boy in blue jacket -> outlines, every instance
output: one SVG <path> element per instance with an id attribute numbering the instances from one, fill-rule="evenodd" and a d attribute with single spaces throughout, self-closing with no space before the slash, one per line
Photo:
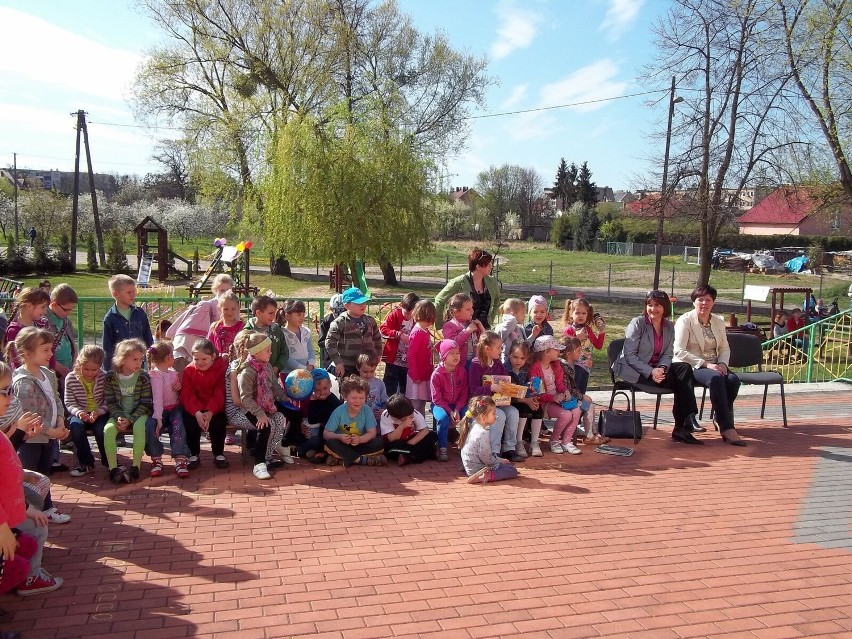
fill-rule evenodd
<path id="1" fill-rule="evenodd" d="M 143 341 L 148 348 L 154 342 L 148 317 L 141 307 L 135 306 L 136 292 L 136 282 L 131 277 L 122 274 L 112 275 L 108 282 L 110 293 L 115 302 L 104 317 L 103 326 L 102 346 L 105 352 L 103 369 L 110 370 L 115 346 L 122 340 L 130 338 L 137 338 Z"/>

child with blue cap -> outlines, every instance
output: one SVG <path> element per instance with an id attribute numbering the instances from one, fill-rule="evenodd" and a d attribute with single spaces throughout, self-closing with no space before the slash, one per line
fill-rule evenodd
<path id="1" fill-rule="evenodd" d="M 343 292 L 341 300 L 345 309 L 331 324 L 326 339 L 326 348 L 331 364 L 328 369 L 339 378 L 357 374 L 357 360 L 359 355 L 366 353 L 378 359 L 382 351 L 381 333 L 374 318 L 366 314 L 366 304 L 369 298 L 357 287 L 352 287 Z"/>

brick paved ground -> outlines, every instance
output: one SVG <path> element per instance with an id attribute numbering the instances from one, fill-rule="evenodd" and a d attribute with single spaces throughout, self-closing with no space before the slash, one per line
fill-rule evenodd
<path id="1" fill-rule="evenodd" d="M 737 402 L 748 448 L 733 448 L 708 432 L 704 448 L 671 444 L 667 425 L 650 434 L 631 458 L 610 457 L 585 449 L 581 457 L 549 456 L 524 463 L 520 480 L 484 487 L 465 484 L 454 463 L 386 468 L 332 468 L 298 464 L 261 483 L 240 467 L 236 447 L 230 449 L 231 470 L 217 473 L 207 455 L 204 467 L 183 483 L 171 475 L 115 489 L 103 479 L 59 477 L 54 499 L 74 518 L 70 524 L 53 527 L 44 566 L 67 581 L 56 593 L 23 599 L 5 595 L 0 602 L 9 612 L 2 627 L 20 631 L 26 639 L 62 637 L 309 637 L 343 639 L 386 637 L 653 637 L 851 637 L 852 626 L 852 391 L 792 393 L 788 399 L 790 429 L 782 430 L 776 409 L 766 421 L 754 419 L 759 398 L 748 395 Z"/>

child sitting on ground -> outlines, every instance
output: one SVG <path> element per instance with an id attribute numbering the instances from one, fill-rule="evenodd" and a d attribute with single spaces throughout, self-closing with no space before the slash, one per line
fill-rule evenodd
<path id="1" fill-rule="evenodd" d="M 396 459 L 399 467 L 410 463 L 420 463 L 429 459 L 434 459 L 437 437 L 427 426 L 424 416 L 415 410 L 411 400 L 401 394 L 395 394 L 389 398 L 387 405 L 380 418 L 380 430 L 384 444 L 385 456 L 390 460 Z"/>
<path id="2" fill-rule="evenodd" d="M 357 360 L 357 368 L 359 377 L 367 381 L 370 388 L 367 399 L 367 405 L 373 412 L 375 419 L 378 421 L 387 404 L 388 396 L 384 382 L 375 375 L 376 367 L 379 361 L 378 357 L 372 354 L 362 353 Z"/>
<path id="3" fill-rule="evenodd" d="M 111 370 L 107 373 L 104 381 L 105 389 L 105 399 L 110 416 L 104 430 L 104 447 L 106 452 L 111 481 L 115 483 L 128 482 L 138 479 L 140 475 L 140 467 L 145 447 L 146 424 L 153 411 L 153 403 L 150 379 L 148 373 L 142 369 L 142 364 L 147 348 L 141 340 L 132 338 L 120 341 L 115 347 Z M 132 429 L 133 441 L 132 464 L 129 469 L 118 465 L 116 440 L 119 433 L 124 433 Z"/>
<path id="4" fill-rule="evenodd" d="M 497 408 L 492 397 L 482 396 L 474 396 L 470 401 L 461 424 L 459 442 L 463 467 L 468 477 L 468 483 L 485 483 L 516 478 L 519 472 L 511 462 L 496 455 L 492 449 L 489 430 L 496 420 Z"/>
<path id="5" fill-rule="evenodd" d="M 324 451 L 323 436 L 323 430 L 331 415 L 341 404 L 340 399 L 331 392 L 332 385 L 331 378 L 327 371 L 322 368 L 316 368 L 310 371 L 315 384 L 312 395 L 308 402 L 306 416 L 302 423 L 302 427 L 305 440 L 297 449 L 297 454 L 313 463 L 321 463 L 325 461 L 327 456 Z"/>
<path id="6" fill-rule="evenodd" d="M 369 392 L 369 385 L 367 381 L 355 376 L 351 376 L 344 379 L 341 384 L 341 391 L 344 401 L 331 415 L 323 432 L 328 466 L 343 463 L 345 468 L 354 464 L 371 465 L 386 465 L 387 461 L 383 454 L 384 446 L 382 438 L 376 435 L 377 424 L 372 412 L 366 405 L 366 399 Z"/>
<path id="7" fill-rule="evenodd" d="M 101 464 L 108 466 L 104 443 L 104 429 L 109 418 L 105 397 L 105 374 L 102 368 L 104 361 L 104 350 L 94 345 L 87 345 L 82 348 L 77 356 L 73 370 L 66 376 L 64 397 L 66 409 L 71 416 L 69 425 L 79 465 L 70 472 L 71 476 L 80 477 L 92 472 L 95 464 L 87 435 L 89 429 L 93 433 L 100 455 Z"/>
<path id="8" fill-rule="evenodd" d="M 459 346 L 454 340 L 444 339 L 439 342 L 437 348 L 440 362 L 430 378 L 431 409 L 437 432 L 438 450 L 437 461 L 448 462 L 448 452 L 450 427 L 457 427 L 467 403 L 468 393 L 467 373 L 461 362 L 461 354 Z"/>
<path id="9" fill-rule="evenodd" d="M 151 457 L 150 477 L 159 477 L 163 471 L 162 457 L 164 448 L 159 438 L 164 427 L 169 438 L 171 455 L 175 462 L 175 473 L 183 479 L 189 476 L 187 459 L 190 453 L 188 446 L 179 394 L 181 387 L 180 377 L 174 367 L 173 345 L 171 340 L 163 340 L 156 343 L 148 349 L 149 375 L 152 389 L 153 419 L 148 420 L 146 434 L 146 451 Z"/>
<path id="10" fill-rule="evenodd" d="M 238 367 L 238 382 L 240 402 L 248 420 L 256 426 L 256 438 L 253 450 L 255 462 L 252 472 L 257 479 L 266 480 L 273 478 L 269 471 L 270 449 L 278 452 L 284 461 L 292 461 L 289 451 L 284 448 L 281 438 L 286 433 L 287 421 L 284 415 L 277 408 L 276 401 L 286 401 L 286 395 L 283 389 L 277 382 L 276 375 L 270 363 L 272 352 L 272 340 L 263 333 L 252 332 L 245 338 L 246 358 Z"/>

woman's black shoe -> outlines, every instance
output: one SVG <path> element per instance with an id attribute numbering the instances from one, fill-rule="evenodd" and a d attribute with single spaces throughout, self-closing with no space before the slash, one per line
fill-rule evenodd
<path id="1" fill-rule="evenodd" d="M 696 413 L 691 413 L 686 417 L 685 422 L 686 427 L 691 429 L 692 432 L 706 432 L 707 429 L 701 426 L 697 419 Z"/>
<path id="2" fill-rule="evenodd" d="M 693 445 L 703 445 L 704 442 L 695 438 L 691 433 L 687 432 L 683 433 L 672 433 L 672 440 L 678 442 Z"/>
<path id="3" fill-rule="evenodd" d="M 746 447 L 747 443 L 742 439 L 734 440 L 730 440 L 726 438 L 723 433 L 722 438 L 724 442 L 734 446 L 741 447 Z"/>

